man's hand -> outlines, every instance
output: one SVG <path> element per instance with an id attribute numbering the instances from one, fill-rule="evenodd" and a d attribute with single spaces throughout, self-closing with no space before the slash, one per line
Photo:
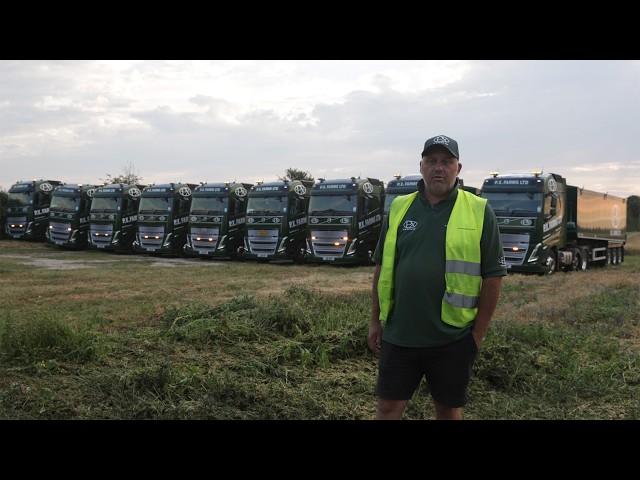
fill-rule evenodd
<path id="1" fill-rule="evenodd" d="M 483 338 L 479 333 L 478 334 L 474 328 L 471 332 L 477 348 L 479 350 L 483 340 Z"/>
<path id="2" fill-rule="evenodd" d="M 374 354 L 379 355 L 381 349 L 382 333 L 383 331 L 381 323 L 379 319 L 372 319 L 370 323 L 368 337 L 368 345 L 370 349 Z"/>

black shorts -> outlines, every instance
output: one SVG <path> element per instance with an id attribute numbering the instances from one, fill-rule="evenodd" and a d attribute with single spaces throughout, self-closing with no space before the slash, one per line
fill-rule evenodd
<path id="1" fill-rule="evenodd" d="M 460 339 L 444 346 L 423 348 L 403 347 L 383 341 L 379 361 L 379 371 L 376 394 L 379 398 L 389 400 L 409 400 L 420 383 L 424 374 L 433 399 L 439 403 L 455 409 L 464 406 L 467 401 L 467 389 L 471 375 L 473 364 L 478 352 L 477 346 L 471 332 Z"/>

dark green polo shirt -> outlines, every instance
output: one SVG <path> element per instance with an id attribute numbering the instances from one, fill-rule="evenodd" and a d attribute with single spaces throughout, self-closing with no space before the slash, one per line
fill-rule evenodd
<path id="1" fill-rule="evenodd" d="M 446 226 L 458 194 L 457 185 L 446 199 L 432 206 L 419 194 L 408 210 L 398 229 L 394 274 L 394 303 L 383 331 L 383 340 L 396 345 L 408 347 L 433 347 L 447 344 L 463 337 L 471 327 L 457 328 L 441 321 L 441 304 L 445 289 L 445 252 Z M 503 251 L 495 215 L 487 201 L 481 239 L 481 274 L 483 278 L 503 276 L 507 275 Z M 385 218 L 378 244 L 374 256 L 375 263 L 380 265 L 389 218 Z M 420 179 L 418 186 L 420 192 L 424 191 L 424 182 Z"/>

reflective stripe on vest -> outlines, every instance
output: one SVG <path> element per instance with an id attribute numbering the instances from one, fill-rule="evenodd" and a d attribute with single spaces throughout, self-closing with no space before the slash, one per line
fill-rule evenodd
<path id="1" fill-rule="evenodd" d="M 445 292 L 442 302 L 441 318 L 443 322 L 461 328 L 469 324 L 475 319 L 482 280 L 481 275 L 481 259 L 480 244 L 482 233 L 486 200 L 460 189 L 447 225 L 445 253 L 446 253 L 445 274 Z M 397 233 L 399 226 L 419 192 L 415 192 L 409 195 L 399 196 L 392 202 L 389 215 L 389 225 L 384 244 L 382 263 L 378 284 L 378 292 L 380 307 L 380 320 L 386 321 L 393 305 L 394 287 L 393 286 Z"/>

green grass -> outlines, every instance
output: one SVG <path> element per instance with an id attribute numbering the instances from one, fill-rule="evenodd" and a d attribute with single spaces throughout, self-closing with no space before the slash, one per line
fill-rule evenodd
<path id="1" fill-rule="evenodd" d="M 17 258 L 0 256 L 0 419 L 366 419 L 374 417 L 377 359 L 367 350 L 366 339 L 371 300 L 368 285 L 372 268 L 341 269 L 225 263 L 218 266 L 158 268 L 149 275 L 149 266 L 121 261 L 96 269 L 56 271 L 23 266 Z M 551 278 L 512 276 L 504 281 L 503 295 L 475 366 L 465 418 L 479 419 L 640 419 L 640 317 L 640 256 L 629 256 L 623 266 L 583 273 L 560 274 Z M 406 410 L 405 419 L 434 418 L 427 385 L 423 383 Z M 226 283 L 244 283 L 252 288 L 225 287 Z M 67 258 L 81 259 L 83 252 L 75 252 Z"/>

